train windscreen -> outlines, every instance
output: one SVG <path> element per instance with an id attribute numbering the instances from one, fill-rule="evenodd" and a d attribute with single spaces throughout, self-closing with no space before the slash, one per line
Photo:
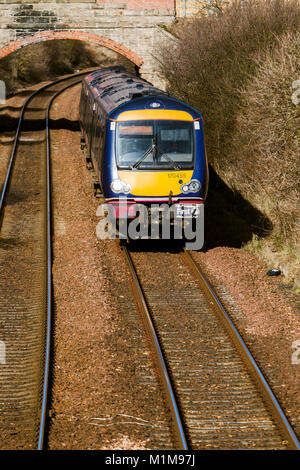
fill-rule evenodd
<path id="1" fill-rule="evenodd" d="M 193 122 L 185 121 L 172 121 L 162 120 L 158 121 L 150 120 L 144 121 L 129 121 L 117 123 L 116 134 L 116 154 L 118 167 L 124 169 L 176 169 L 189 169 L 193 168 L 194 151 L 194 129 Z"/>

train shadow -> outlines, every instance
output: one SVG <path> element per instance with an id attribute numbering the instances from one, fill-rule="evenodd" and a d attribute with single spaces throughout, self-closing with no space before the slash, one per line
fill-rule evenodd
<path id="1" fill-rule="evenodd" d="M 265 215 L 243 198 L 241 194 L 230 189 L 222 179 L 221 179 L 210 166 L 209 170 L 210 176 L 210 186 L 205 207 L 205 225 L 204 229 L 205 235 L 204 251 L 220 246 L 240 248 L 252 239 L 254 234 L 260 238 L 265 237 L 272 231 L 272 223 Z"/>
<path id="2" fill-rule="evenodd" d="M 206 251 L 220 246 L 229 247 L 240 248 L 252 239 L 254 234 L 260 238 L 267 236 L 272 229 L 271 221 L 262 213 L 254 207 L 237 192 L 232 191 L 221 179 L 211 167 L 210 170 L 210 179 L 209 190 L 205 206 L 204 229 L 204 245 L 201 251 Z M 134 241 L 130 240 L 128 246 L 131 251 L 156 252 L 171 252 L 176 253 L 180 252 L 185 245 L 185 241 L 181 240 L 141 240 Z"/>
<path id="3" fill-rule="evenodd" d="M 49 122 L 49 125 L 50 129 L 57 130 L 62 130 L 60 129 L 69 130 L 75 132 L 81 131 L 80 130 L 79 121 L 77 120 L 71 120 L 63 118 L 55 120 L 51 119 Z"/>
<path id="4" fill-rule="evenodd" d="M 184 248 L 185 244 L 183 240 L 155 240 L 149 239 L 145 240 L 141 239 L 139 240 L 129 240 L 127 243 L 127 247 L 133 252 L 154 252 L 175 253 L 179 253 Z"/>

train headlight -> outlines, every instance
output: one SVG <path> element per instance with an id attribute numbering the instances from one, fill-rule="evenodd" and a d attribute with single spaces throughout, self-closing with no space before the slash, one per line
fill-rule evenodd
<path id="1" fill-rule="evenodd" d="M 189 188 L 190 192 L 194 192 L 194 193 L 199 191 L 201 189 L 201 185 L 200 181 L 199 181 L 195 179 L 193 180 L 191 180 L 189 184 Z"/>
<path id="2" fill-rule="evenodd" d="M 114 193 L 123 193 L 127 194 L 131 192 L 131 187 L 130 185 L 125 183 L 120 180 L 114 180 L 111 184 L 111 188 Z"/>
<path id="3" fill-rule="evenodd" d="M 201 188 L 201 184 L 199 180 L 195 179 L 194 179 L 187 183 L 183 184 L 181 187 L 182 194 L 183 193 L 187 193 L 191 192 L 194 193 L 198 192 Z"/>

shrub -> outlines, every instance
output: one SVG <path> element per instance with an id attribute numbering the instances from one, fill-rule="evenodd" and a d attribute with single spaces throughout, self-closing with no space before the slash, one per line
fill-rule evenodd
<path id="1" fill-rule="evenodd" d="M 292 101 L 292 83 L 300 78 L 300 32 L 294 33 L 290 32 L 282 36 L 275 49 L 263 56 L 258 57 L 256 61 L 256 73 L 240 93 L 242 103 L 236 116 L 234 130 L 232 136 L 231 149 L 227 162 L 226 178 L 230 185 L 238 190 L 263 211 L 273 222 L 273 236 L 280 240 L 285 239 L 296 243 L 300 238 L 299 210 L 300 194 L 300 167 L 299 163 L 300 149 L 300 105 Z"/>
<path id="2" fill-rule="evenodd" d="M 257 66 L 255 58 L 266 50 L 276 46 L 278 39 L 284 32 L 296 30 L 300 24 L 300 6 L 298 0 L 265 0 L 256 1 L 252 0 L 241 7 L 241 2 L 235 2 L 218 15 L 198 17 L 192 20 L 187 21 L 184 28 L 180 23 L 175 31 L 178 37 L 173 46 L 160 47 L 159 60 L 161 64 L 161 73 L 167 82 L 169 90 L 180 98 L 190 103 L 202 112 L 205 120 L 207 147 L 210 161 L 218 171 L 230 150 L 232 133 L 234 128 L 235 114 L 241 99 L 239 90 L 255 72 Z"/>
<path id="3" fill-rule="evenodd" d="M 162 75 L 167 83 L 168 90 L 201 111 L 204 119 L 207 152 L 210 163 L 227 184 L 245 196 L 267 215 L 272 215 L 271 220 L 274 226 L 274 235 L 294 238 L 293 232 L 296 225 L 295 205 L 299 194 L 296 178 L 299 182 L 298 147 L 295 131 L 296 121 L 291 117 L 297 112 L 291 100 L 291 83 L 300 78 L 299 67 L 299 42 L 300 8 L 299 0 L 251 0 L 247 2 L 236 1 L 216 15 L 199 17 L 178 23 L 173 29 L 176 38 L 172 45 L 162 46 L 158 57 Z"/>
<path id="4" fill-rule="evenodd" d="M 250 0 L 246 2 L 237 1 L 211 16 L 199 16 L 195 19 L 178 21 L 170 31 L 175 40 L 160 49 L 158 58 L 163 78 L 167 81 L 168 90 L 195 107 L 203 114 L 208 158 L 210 163 L 218 174 L 232 190 L 238 192 L 265 215 L 272 224 L 272 231 L 263 243 L 262 257 L 274 263 L 275 258 L 289 266 L 284 272 L 294 273 L 288 277 L 300 278 L 299 260 L 300 248 L 300 217 L 299 213 L 300 185 L 299 151 L 300 105 L 292 101 L 292 83 L 300 79 L 300 0 Z"/>

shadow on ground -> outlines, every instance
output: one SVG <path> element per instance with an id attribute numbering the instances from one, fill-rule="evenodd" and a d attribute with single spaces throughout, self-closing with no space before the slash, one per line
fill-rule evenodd
<path id="1" fill-rule="evenodd" d="M 211 167 L 210 174 L 209 190 L 205 206 L 204 243 L 202 251 L 207 251 L 213 248 L 221 246 L 239 248 L 248 242 L 252 240 L 253 236 L 264 237 L 272 230 L 272 225 L 269 219 L 247 201 L 238 193 L 231 190 L 219 177 Z M 134 251 L 159 251 L 178 252 L 184 247 L 185 243 L 179 240 L 139 240 L 129 242 L 130 249 Z"/>
<path id="2" fill-rule="evenodd" d="M 79 123 L 77 120 L 70 120 L 65 118 L 61 118 L 56 120 L 52 119 L 49 120 L 49 125 L 50 129 L 56 129 L 54 130 L 63 129 L 68 130 L 76 132 L 80 130 Z M 5 115 L 0 116 L 0 131 L 4 133 L 5 132 L 11 132 L 16 130 L 19 122 L 19 117 L 15 118 L 9 115 L 3 114 Z M 38 131 L 45 130 L 45 119 L 38 119 L 40 118 L 32 119 L 26 119 L 26 117 L 22 123 L 21 130 L 26 131 Z M 40 113 L 42 112 L 40 108 L 31 108 L 30 112 L 35 112 Z"/>
<path id="3" fill-rule="evenodd" d="M 239 248 L 248 242 L 252 240 L 253 234 L 261 238 L 267 236 L 272 229 L 272 223 L 267 217 L 247 201 L 238 193 L 231 190 L 219 177 L 211 167 L 210 169 L 210 181 L 208 194 L 205 207 L 205 245 L 204 249 L 207 250 L 219 246 L 223 246 Z"/>

